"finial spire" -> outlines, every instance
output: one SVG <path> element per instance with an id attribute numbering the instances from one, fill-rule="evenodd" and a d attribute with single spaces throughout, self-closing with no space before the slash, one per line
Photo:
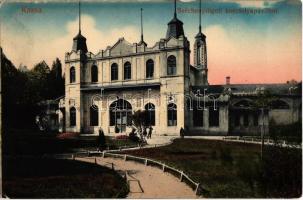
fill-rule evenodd
<path id="1" fill-rule="evenodd" d="M 140 9 L 141 13 L 141 42 L 145 41 L 144 40 L 143 35 L 143 19 L 142 12 L 143 14 L 143 9 L 142 8 Z"/>
<path id="2" fill-rule="evenodd" d="M 81 4 L 80 0 L 79 1 L 79 9 L 78 7 L 79 11 L 79 33 L 81 33 Z"/>
<path id="3" fill-rule="evenodd" d="M 176 19 L 177 15 L 177 11 L 176 4 L 176 0 L 174 0 L 174 16 Z"/>
<path id="4" fill-rule="evenodd" d="M 201 11 L 202 13 L 201 8 L 201 0 L 199 2 L 199 33 L 201 33 Z"/>

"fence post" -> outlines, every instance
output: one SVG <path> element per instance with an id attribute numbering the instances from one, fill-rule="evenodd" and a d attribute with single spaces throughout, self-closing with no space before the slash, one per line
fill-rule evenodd
<path id="1" fill-rule="evenodd" d="M 124 156 L 124 161 L 126 161 L 127 157 L 126 153 Z"/>
<path id="2" fill-rule="evenodd" d="M 95 156 L 95 164 L 97 164 L 97 160 Z"/>
<path id="3" fill-rule="evenodd" d="M 72 154 L 72 160 L 75 160 L 74 154 Z"/>
<path id="4" fill-rule="evenodd" d="M 87 153 L 88 157 L 90 157 L 90 152 L 88 150 Z"/>
<path id="5" fill-rule="evenodd" d="M 198 191 L 200 184 L 199 182 L 196 187 L 195 194 L 198 195 Z"/>
<path id="6" fill-rule="evenodd" d="M 147 159 L 145 159 L 145 166 L 147 166 Z"/>
<path id="7" fill-rule="evenodd" d="M 103 159 L 105 156 L 105 152 L 103 150 L 102 155 Z"/>
<path id="8" fill-rule="evenodd" d="M 115 164 L 111 163 L 112 167 L 112 170 L 114 170 L 114 165 Z"/>
<path id="9" fill-rule="evenodd" d="M 183 172 L 182 170 L 180 177 L 180 181 L 182 182 L 183 178 Z"/>
<path id="10" fill-rule="evenodd" d="M 162 164 L 162 171 L 165 172 L 165 164 Z"/>

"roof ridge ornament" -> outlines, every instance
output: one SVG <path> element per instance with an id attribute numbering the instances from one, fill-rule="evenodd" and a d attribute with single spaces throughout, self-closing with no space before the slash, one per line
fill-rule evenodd
<path id="1" fill-rule="evenodd" d="M 79 9 L 79 32 L 81 35 L 81 0 L 79 0 L 78 11 Z"/>
<path id="2" fill-rule="evenodd" d="M 140 20 L 141 24 L 141 39 L 138 45 L 140 45 L 144 44 L 146 47 L 147 45 L 144 40 L 144 36 L 143 33 L 144 35 L 143 30 L 143 8 L 140 8 L 140 12 L 141 16 L 140 15 L 141 19 L 140 17 L 141 22 Z"/>
<path id="3" fill-rule="evenodd" d="M 176 0 L 174 0 L 174 18 L 177 18 L 177 11 L 176 4 Z"/>
<path id="4" fill-rule="evenodd" d="M 199 33 L 203 32 L 202 31 L 201 22 L 201 16 L 202 18 L 201 14 L 202 10 L 201 12 L 201 0 L 199 2 Z"/>

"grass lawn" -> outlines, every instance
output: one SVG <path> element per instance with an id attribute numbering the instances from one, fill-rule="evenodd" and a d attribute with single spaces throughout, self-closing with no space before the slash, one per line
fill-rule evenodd
<path id="1" fill-rule="evenodd" d="M 122 198 L 126 197 L 128 190 L 125 180 L 114 171 L 107 168 L 84 162 L 69 160 L 65 160 L 29 158 L 24 159 L 18 158 L 20 159 L 5 159 L 3 162 L 3 194 L 7 195 L 10 198 Z"/>
<path id="2" fill-rule="evenodd" d="M 12 131 L 4 132 L 2 136 L 3 153 L 11 155 L 23 155 L 27 154 L 32 155 L 51 154 L 56 153 L 69 153 L 74 152 L 80 150 L 96 150 L 98 145 L 97 144 L 97 136 L 80 136 L 73 138 L 69 138 L 61 139 L 55 136 L 57 134 L 45 133 L 40 132 L 27 130 L 25 131 Z M 122 146 L 133 146 L 137 144 L 129 139 L 123 140 L 118 140 L 112 137 L 106 137 L 106 144 L 112 149 L 116 149 Z"/>
<path id="3" fill-rule="evenodd" d="M 287 198 L 294 197 L 299 197 L 301 194 L 302 183 L 301 178 L 302 177 L 301 150 L 295 149 L 287 149 L 268 147 L 265 148 L 263 162 L 261 162 L 260 155 L 260 145 L 207 140 L 197 139 L 175 139 L 172 145 L 157 148 L 126 151 L 126 153 L 143 157 L 151 158 L 162 161 L 170 165 L 183 170 L 196 180 L 202 184 L 202 195 L 206 197 L 219 198 L 248 198 L 271 197 L 283 197 Z"/>

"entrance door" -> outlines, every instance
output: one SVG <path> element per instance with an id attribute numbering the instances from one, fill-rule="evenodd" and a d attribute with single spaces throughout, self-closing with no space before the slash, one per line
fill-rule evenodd
<path id="1" fill-rule="evenodd" d="M 114 131 L 117 133 L 122 133 L 126 131 L 126 127 L 128 124 L 128 123 L 132 110 L 131 104 L 125 100 L 119 99 L 111 104 L 110 107 L 110 120 L 113 120 L 109 123 L 117 128 L 118 129 Z"/>
<path id="2" fill-rule="evenodd" d="M 127 119 L 126 113 L 122 111 L 120 111 L 116 113 L 116 121 L 115 125 L 116 125 L 119 131 L 117 132 L 120 133 L 124 132 L 126 131 Z"/>

